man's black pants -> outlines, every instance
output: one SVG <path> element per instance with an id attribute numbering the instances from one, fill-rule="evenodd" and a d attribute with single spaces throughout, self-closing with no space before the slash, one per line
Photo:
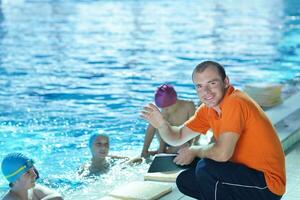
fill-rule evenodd
<path id="1" fill-rule="evenodd" d="M 176 181 L 177 187 L 183 194 L 201 200 L 277 200 L 281 199 L 281 196 L 275 195 L 268 189 L 262 172 L 249 168 L 243 165 L 230 162 L 217 162 L 210 159 L 202 159 L 198 161 L 196 168 L 191 168 L 186 170 L 179 174 Z"/>

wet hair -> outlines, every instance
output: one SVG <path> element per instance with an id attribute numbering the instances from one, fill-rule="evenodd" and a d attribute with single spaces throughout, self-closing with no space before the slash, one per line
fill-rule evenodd
<path id="1" fill-rule="evenodd" d="M 222 80 L 224 81 L 226 77 L 226 73 L 224 67 L 218 63 L 213 61 L 204 61 L 197 65 L 193 71 L 192 76 L 193 77 L 195 73 L 200 73 L 202 72 L 209 67 L 215 67 L 217 70 Z"/>

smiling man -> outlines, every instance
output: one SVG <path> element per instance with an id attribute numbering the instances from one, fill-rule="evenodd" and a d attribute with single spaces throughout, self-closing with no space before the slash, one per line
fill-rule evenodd
<path id="1" fill-rule="evenodd" d="M 231 85 L 223 67 L 218 63 L 211 61 L 205 61 L 196 66 L 193 72 L 192 77 L 198 97 L 203 103 L 197 110 L 194 116 L 181 126 L 171 126 L 163 116 L 155 105 L 151 104 L 145 107 L 141 116 L 158 129 L 161 137 L 168 143 L 175 146 L 180 145 L 200 134 L 205 134 L 210 129 L 212 129 L 215 142 L 206 147 L 193 146 L 180 149 L 177 157 L 173 160 L 178 164 L 183 165 L 191 163 L 196 158 L 201 158 L 196 167 L 182 172 L 178 177 L 176 181 L 178 187 L 181 192 L 196 199 L 207 200 L 217 199 L 228 200 L 252 199 L 271 200 L 276 200 L 281 198 L 285 191 L 286 180 L 285 171 L 285 163 L 284 154 L 278 137 L 274 128 L 262 109 L 248 96 L 244 93 L 236 89 Z"/>

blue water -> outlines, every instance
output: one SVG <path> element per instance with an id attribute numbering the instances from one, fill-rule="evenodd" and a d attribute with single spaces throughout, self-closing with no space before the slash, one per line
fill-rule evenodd
<path id="1" fill-rule="evenodd" d="M 197 99 L 191 80 L 191 72 L 196 64 L 207 59 L 218 61 L 224 64 L 232 83 L 240 89 L 247 83 L 266 82 L 284 83 L 300 77 L 300 4 L 298 0 L 209 1 L 151 0 L 110 0 L 106 1 L 78 0 L 2 0 L 0 11 L 0 158 L 9 152 L 22 152 L 34 158 L 41 174 L 41 182 L 63 193 L 67 199 L 94 199 L 107 193 L 112 186 L 120 184 L 126 175 L 139 179 L 145 171 L 148 165 L 137 166 L 134 170 L 113 170 L 110 174 L 113 178 L 103 177 L 100 181 L 82 180 L 76 176 L 76 170 L 82 163 L 90 158 L 87 142 L 89 135 L 100 130 L 109 134 L 111 138 L 111 152 L 117 154 L 134 156 L 139 154 L 142 147 L 146 122 L 139 118 L 139 112 L 145 104 L 152 101 L 155 88 L 165 82 L 174 84 L 180 98 L 193 100 L 197 104 Z M 0 180 L 0 196 L 7 188 L 7 183 L 2 176 Z M 83 189 L 83 197 L 70 197 L 75 193 Z"/>

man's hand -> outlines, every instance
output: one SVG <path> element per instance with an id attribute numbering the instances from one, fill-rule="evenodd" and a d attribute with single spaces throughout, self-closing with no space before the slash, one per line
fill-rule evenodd
<path id="1" fill-rule="evenodd" d="M 159 110 L 154 104 L 151 103 L 144 107 L 144 108 L 141 112 L 141 117 L 148 121 L 153 127 L 158 129 L 163 126 L 166 122 L 166 121 Z"/>
<path id="2" fill-rule="evenodd" d="M 194 160 L 196 156 L 195 152 L 188 147 L 185 147 L 181 148 L 178 152 L 178 154 L 174 160 L 174 162 L 178 165 L 186 165 L 190 164 Z"/>

